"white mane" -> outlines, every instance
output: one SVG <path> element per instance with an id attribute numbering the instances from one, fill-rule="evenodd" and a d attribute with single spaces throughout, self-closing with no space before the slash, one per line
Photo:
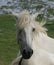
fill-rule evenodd
<path id="1" fill-rule="evenodd" d="M 18 28 L 24 28 L 25 26 L 30 25 L 30 23 L 33 23 L 35 25 L 36 28 L 36 32 L 43 32 L 43 33 L 46 33 L 47 29 L 43 27 L 45 25 L 45 22 L 41 22 L 41 23 L 37 22 L 34 17 L 37 17 L 38 14 L 37 13 L 35 15 L 30 15 L 30 13 L 27 10 L 26 11 L 23 11 L 19 14 L 20 15 L 17 21 L 17 26 L 18 26 Z M 33 16 L 35 16 L 33 17 Z"/>

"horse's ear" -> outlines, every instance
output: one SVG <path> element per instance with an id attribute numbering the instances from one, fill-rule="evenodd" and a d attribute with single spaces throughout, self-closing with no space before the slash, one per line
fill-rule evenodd
<path id="1" fill-rule="evenodd" d="M 32 15 L 33 20 L 34 19 L 38 17 L 37 16 L 41 13 L 38 12 Z"/>

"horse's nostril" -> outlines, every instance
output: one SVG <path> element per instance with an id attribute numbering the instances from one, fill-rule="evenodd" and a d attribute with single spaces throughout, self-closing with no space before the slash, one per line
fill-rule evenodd
<path id="1" fill-rule="evenodd" d="M 33 50 L 31 49 L 28 50 L 24 49 L 23 52 L 23 54 L 33 54 Z"/>
<path id="2" fill-rule="evenodd" d="M 33 50 L 31 49 L 24 49 L 22 53 L 23 57 L 26 59 L 30 58 L 32 56 L 33 52 Z"/>
<path id="3" fill-rule="evenodd" d="M 31 50 L 30 53 L 33 54 L 33 50 Z"/>
<path id="4" fill-rule="evenodd" d="M 27 54 L 27 52 L 25 48 L 23 51 L 23 54 Z"/>

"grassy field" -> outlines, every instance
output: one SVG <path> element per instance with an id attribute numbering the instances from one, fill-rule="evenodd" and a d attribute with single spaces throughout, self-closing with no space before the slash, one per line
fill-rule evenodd
<path id="1" fill-rule="evenodd" d="M 16 31 L 15 27 L 16 29 L 15 24 L 16 23 L 14 19 L 14 18 L 8 15 L 0 15 L 0 65 L 9 65 L 13 59 L 17 56 L 19 46 L 18 48 L 18 46 L 16 42 Z M 46 26 L 49 30 L 48 34 L 52 37 L 54 37 L 54 24 L 51 25 L 47 24 Z M 53 22 L 52 20 L 51 22 Z"/>
<path id="2" fill-rule="evenodd" d="M 15 24 L 16 23 L 15 20 L 13 19 L 14 18 L 7 15 L 0 15 L 0 65 L 9 65 L 9 64 L 14 57 L 16 57 L 18 50 L 18 46 L 16 42 L 16 30 L 15 27 L 16 29 Z"/>

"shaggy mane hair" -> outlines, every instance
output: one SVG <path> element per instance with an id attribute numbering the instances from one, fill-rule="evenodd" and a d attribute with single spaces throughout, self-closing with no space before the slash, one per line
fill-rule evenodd
<path id="1" fill-rule="evenodd" d="M 17 22 L 17 27 L 20 29 L 25 28 L 25 27 L 30 25 L 30 23 L 34 24 L 34 25 L 36 28 L 36 32 L 42 32 L 46 34 L 48 33 L 46 33 L 47 29 L 44 27 L 43 27 L 46 23 L 47 22 L 42 22 L 40 23 L 36 21 L 36 20 L 32 18 L 32 14 L 31 16 L 30 13 L 26 10 L 24 11 L 22 11 L 19 15 Z"/>

